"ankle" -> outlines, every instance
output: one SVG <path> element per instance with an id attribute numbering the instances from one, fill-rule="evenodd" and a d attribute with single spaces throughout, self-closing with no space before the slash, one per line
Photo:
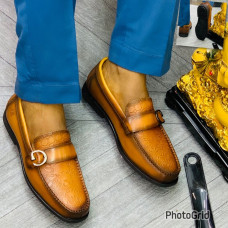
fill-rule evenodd
<path id="1" fill-rule="evenodd" d="M 127 104 L 133 100 L 142 98 L 149 97 L 149 96 L 146 85 L 146 75 L 144 74 L 139 73 L 127 70 L 107 60 L 104 64 L 103 67 L 103 74 L 108 87 L 109 88 L 111 92 L 117 100 L 124 112 Z"/>
<path id="2" fill-rule="evenodd" d="M 118 65 L 114 63 L 109 60 L 108 60 L 104 63 L 103 68 L 103 72 L 106 79 L 106 80 L 111 81 L 122 81 L 130 79 L 133 77 L 137 78 L 139 82 L 145 83 L 146 81 L 146 75 L 141 73 L 134 72 L 121 67 Z M 134 82 L 134 81 L 135 80 L 131 81 Z"/>
<path id="3" fill-rule="evenodd" d="M 29 134 L 31 142 L 38 136 L 52 132 L 66 129 L 66 125 L 65 118 L 64 109 L 62 104 L 47 104 L 35 103 L 24 101 L 22 101 L 22 106 L 26 122 L 27 127 Z"/>

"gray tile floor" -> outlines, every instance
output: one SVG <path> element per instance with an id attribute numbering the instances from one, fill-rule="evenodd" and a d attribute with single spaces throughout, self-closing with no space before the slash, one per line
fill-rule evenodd
<path id="1" fill-rule="evenodd" d="M 212 206 L 217 227 L 227 227 L 228 197 L 227 185 L 218 169 L 190 133 L 176 113 L 169 109 L 164 102 L 165 92 L 174 85 L 181 75 L 191 70 L 191 62 L 190 57 L 194 48 L 173 47 L 171 67 L 170 71 L 163 78 L 148 77 L 147 84 L 156 109 L 161 109 L 166 119 L 165 128 L 174 146 L 181 163 L 182 168 L 177 185 L 170 188 L 164 188 L 158 187 L 143 179 L 126 164 L 119 154 L 111 131 L 106 123 L 96 115 L 84 101 L 76 105 L 66 105 L 65 107 L 68 127 L 71 133 L 73 142 L 76 148 L 91 200 L 91 206 L 89 218 L 81 223 L 70 225 L 63 222 L 49 212 L 33 195 L 26 184 L 22 172 L 17 149 L 12 143 L 1 120 L 0 124 L 0 227 L 71 227 L 125 227 L 133 228 L 148 227 L 194 227 L 194 222 L 190 220 L 165 220 L 165 210 L 184 211 L 191 211 L 190 199 L 182 161 L 185 154 L 191 151 L 197 152 L 202 158 Z M 79 59 L 80 79 L 81 85 L 85 80 L 87 75 L 91 69 L 102 57 L 106 56 L 108 52 L 110 36 L 115 20 L 116 1 L 110 0 L 78 0 L 75 18 L 76 22 Z M 0 118 L 2 118 L 6 103 L 13 92 L 16 74 L 14 54 L 17 40 L 15 33 L 15 26 L 16 16 L 12 0 L 0 0 Z"/>

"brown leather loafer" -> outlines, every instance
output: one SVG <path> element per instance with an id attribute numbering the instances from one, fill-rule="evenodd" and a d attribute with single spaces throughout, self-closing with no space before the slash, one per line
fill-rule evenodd
<path id="1" fill-rule="evenodd" d="M 67 130 L 59 131 L 48 134 L 38 137 L 32 142 L 30 142 L 20 98 L 13 94 L 7 105 L 4 115 L 4 123 L 9 134 L 14 143 L 18 147 L 20 154 L 23 172 L 28 185 L 39 200 L 52 212 L 64 221 L 71 222 L 77 222 L 87 217 L 89 209 L 89 198 L 77 158 L 76 152 L 70 138 L 70 134 Z"/>
<path id="2" fill-rule="evenodd" d="M 182 37 L 188 37 L 190 29 L 192 28 L 192 24 L 190 20 L 190 23 L 187 25 L 185 25 L 181 27 L 179 27 L 179 36 Z"/>
<path id="3" fill-rule="evenodd" d="M 162 125 L 164 121 L 161 111 L 154 111 L 153 104 L 151 98 L 141 99 L 127 105 L 125 113 L 123 112 L 118 103 L 110 91 L 105 81 L 102 71 L 103 64 L 108 58 L 104 58 L 90 73 L 86 82 L 83 87 L 82 94 L 84 98 L 101 117 L 106 118 L 114 133 L 120 153 L 127 162 L 140 174 L 151 181 L 162 186 L 169 186 L 175 184 L 177 181 L 180 170 L 179 162 L 171 143 Z"/>

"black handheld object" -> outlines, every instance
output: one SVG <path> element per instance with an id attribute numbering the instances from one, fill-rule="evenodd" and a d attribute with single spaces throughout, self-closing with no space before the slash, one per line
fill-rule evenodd
<path id="1" fill-rule="evenodd" d="M 199 155 L 195 153 L 189 153 L 185 155 L 184 159 L 184 163 L 187 180 L 193 209 L 194 211 L 198 212 L 199 218 L 195 219 L 195 222 L 196 228 L 215 228 L 215 226 L 212 212 L 208 193 L 207 186 L 205 178 L 202 164 L 201 159 Z M 191 159 L 195 160 L 193 161 L 195 162 L 191 162 Z"/>

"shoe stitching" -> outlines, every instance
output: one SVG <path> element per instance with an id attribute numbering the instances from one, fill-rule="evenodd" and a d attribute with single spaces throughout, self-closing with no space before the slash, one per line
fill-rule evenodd
<path id="1" fill-rule="evenodd" d="M 72 143 L 70 140 L 69 142 L 65 142 L 57 144 L 56 144 L 53 146 L 48 147 L 44 149 L 41 148 L 43 147 L 39 148 L 35 148 L 35 146 L 33 143 L 33 147 L 36 149 L 40 149 L 45 151 L 48 150 L 53 149 L 64 146 L 71 145 Z"/>
<path id="2" fill-rule="evenodd" d="M 56 131 L 52 132 L 39 136 L 34 139 L 33 143 L 34 145 L 37 141 L 42 139 L 48 137 L 58 134 L 62 134 L 67 133 L 69 135 L 69 139 L 70 139 L 70 135 L 68 130 L 58 130 L 60 131 Z"/>
<path id="3" fill-rule="evenodd" d="M 138 147 L 138 148 L 143 156 L 145 158 L 146 158 L 147 161 L 151 164 L 159 171 L 163 174 L 170 176 L 174 176 L 180 172 L 169 173 L 171 172 L 166 172 L 159 167 L 149 156 L 146 152 L 145 149 L 144 149 L 135 135 L 136 134 L 132 134 L 132 136 L 134 140 L 134 141 Z"/>
<path id="4" fill-rule="evenodd" d="M 164 126 L 160 126 L 161 129 L 164 135 L 165 136 L 171 150 L 174 156 L 177 163 L 178 169 L 178 174 L 180 171 L 180 164 L 176 153 L 170 140 L 166 132 L 163 127 Z"/>
<path id="5" fill-rule="evenodd" d="M 51 189 L 48 185 L 44 178 L 44 177 L 41 172 L 39 167 L 38 170 L 39 174 L 49 193 L 53 196 L 55 200 L 69 212 L 74 213 L 80 213 L 88 210 L 89 202 L 88 193 L 84 183 L 84 180 L 82 180 L 82 176 L 80 168 L 78 166 L 78 162 L 76 159 L 75 162 L 76 162 L 78 171 L 79 171 L 80 179 L 82 182 L 83 188 L 85 192 L 86 196 L 86 204 L 84 204 L 82 208 L 78 210 L 72 210 L 68 208 L 65 204 L 60 201 L 60 200 Z"/>

